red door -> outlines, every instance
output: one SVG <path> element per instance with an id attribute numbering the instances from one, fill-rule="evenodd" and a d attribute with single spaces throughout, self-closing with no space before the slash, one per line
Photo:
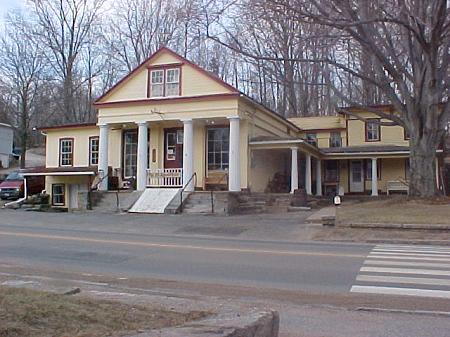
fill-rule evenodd
<path id="1" fill-rule="evenodd" d="M 164 142 L 164 168 L 183 168 L 183 128 L 171 128 L 169 129 L 165 129 L 164 136 L 165 141 Z"/>

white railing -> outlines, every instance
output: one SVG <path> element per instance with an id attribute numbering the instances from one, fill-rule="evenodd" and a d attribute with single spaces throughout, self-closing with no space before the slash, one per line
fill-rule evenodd
<path id="1" fill-rule="evenodd" d="M 183 178 L 183 168 L 167 168 L 165 169 L 147 169 L 147 187 L 181 187 Z"/>

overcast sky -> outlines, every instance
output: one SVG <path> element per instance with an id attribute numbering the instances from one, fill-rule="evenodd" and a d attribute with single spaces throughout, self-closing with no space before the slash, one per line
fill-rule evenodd
<path id="1" fill-rule="evenodd" d="M 20 6 L 25 3 L 25 0 L 0 0 L 0 19 L 3 23 L 4 14 L 5 15 L 8 11 L 9 10 L 22 7 Z"/>

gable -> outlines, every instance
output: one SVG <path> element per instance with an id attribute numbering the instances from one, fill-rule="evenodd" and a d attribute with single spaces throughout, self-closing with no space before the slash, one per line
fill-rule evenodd
<path id="1" fill-rule="evenodd" d="M 166 48 L 161 48 L 134 70 L 126 76 L 96 101 L 96 104 L 110 102 L 134 100 L 148 99 L 148 86 L 149 70 L 153 67 L 169 66 L 172 65 L 180 68 L 181 84 L 181 97 L 234 93 L 238 91 L 236 89 L 172 51 Z"/>

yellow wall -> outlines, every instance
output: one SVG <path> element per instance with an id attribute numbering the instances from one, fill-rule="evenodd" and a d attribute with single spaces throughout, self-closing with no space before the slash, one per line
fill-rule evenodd
<path id="1" fill-rule="evenodd" d="M 80 185 L 80 190 L 86 191 L 88 190 L 89 178 L 88 176 L 47 176 L 45 180 L 45 187 L 48 194 L 50 194 L 50 205 L 52 202 L 52 184 L 65 184 L 65 205 L 59 205 L 53 207 L 67 208 L 69 200 L 69 185 L 76 184 Z"/>
<path id="2" fill-rule="evenodd" d="M 272 180 L 276 172 L 286 173 L 286 164 L 290 162 L 290 157 L 289 150 L 280 150 L 260 149 L 260 150 L 251 150 L 250 167 L 251 173 L 249 179 L 249 187 L 252 192 L 265 192 L 270 180 Z"/>
<path id="3" fill-rule="evenodd" d="M 345 128 L 345 119 L 341 116 L 319 116 L 317 117 L 299 117 L 289 118 L 290 121 L 303 130 L 311 130 L 326 129 L 330 129 Z"/>
<path id="4" fill-rule="evenodd" d="M 147 99 L 148 71 L 147 67 L 151 66 L 160 65 L 180 64 L 180 59 L 167 52 L 163 52 L 156 57 L 152 59 L 144 65 L 131 76 L 114 89 L 100 101 L 107 102 L 142 99 Z M 232 91 L 223 85 L 212 79 L 202 72 L 188 64 L 181 65 L 181 96 L 191 96 L 227 93 Z"/>

